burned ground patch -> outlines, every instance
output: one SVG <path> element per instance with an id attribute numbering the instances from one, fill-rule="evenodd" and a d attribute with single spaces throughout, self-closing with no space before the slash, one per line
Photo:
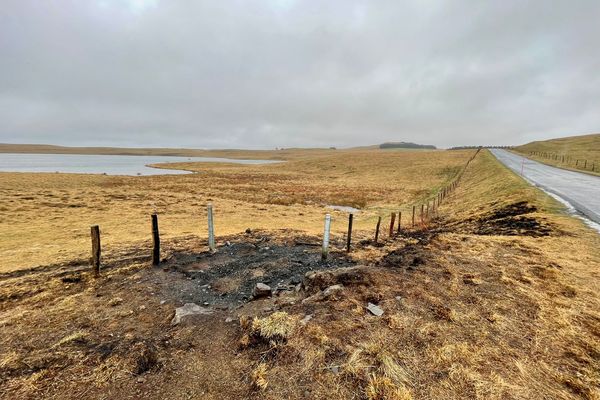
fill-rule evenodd
<path id="1" fill-rule="evenodd" d="M 192 295 L 189 300 L 199 304 L 212 305 L 224 308 L 235 307 L 253 298 L 253 290 L 257 283 L 264 283 L 271 287 L 274 294 L 294 289 L 303 279 L 307 272 L 355 265 L 354 261 L 347 257 L 345 253 L 331 252 L 327 260 L 321 260 L 320 248 L 304 241 L 298 241 L 291 244 L 276 243 L 266 236 L 256 240 L 234 243 L 221 247 L 217 253 L 204 252 L 199 254 L 189 253 L 174 253 L 163 266 L 165 270 L 183 274 L 191 282 L 186 291 L 191 291 Z"/>
<path id="2" fill-rule="evenodd" d="M 557 231 L 552 225 L 543 218 L 535 214 L 538 211 L 536 207 L 526 202 L 517 202 L 505 206 L 477 217 L 470 218 L 461 223 L 457 224 L 459 231 L 466 233 L 471 233 L 479 235 L 525 236 L 538 237 L 549 236 Z"/>

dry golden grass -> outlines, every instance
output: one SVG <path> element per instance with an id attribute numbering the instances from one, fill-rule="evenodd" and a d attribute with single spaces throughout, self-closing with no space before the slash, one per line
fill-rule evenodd
<path id="1" fill-rule="evenodd" d="M 535 141 L 515 148 L 516 151 L 534 159 L 550 165 L 558 166 L 562 168 L 577 170 L 600 175 L 600 134 L 589 134 L 591 135 L 574 136 L 543 141 Z M 543 152 L 560 157 L 556 160 L 538 155 L 531 155 L 530 152 Z M 587 160 L 587 165 L 583 164 L 583 160 Z M 577 159 L 581 160 L 577 165 L 576 161 Z M 566 157 L 563 163 L 562 156 Z M 591 170 L 594 163 L 594 171 Z M 565 160 L 569 156 L 570 160 Z"/>
<path id="2" fill-rule="evenodd" d="M 248 229 L 292 228 L 315 234 L 322 232 L 323 216 L 328 212 L 333 214 L 333 233 L 343 233 L 346 228 L 346 213 L 325 208 L 330 204 L 360 207 L 363 211 L 355 219 L 355 228 L 373 230 L 377 215 L 388 215 L 392 211 L 403 210 L 405 223 L 411 204 L 429 196 L 453 177 L 472 151 L 460 152 L 430 151 L 409 152 L 368 150 L 333 151 L 329 150 L 271 152 L 286 157 L 291 161 L 279 164 L 256 166 L 232 164 L 184 164 L 179 167 L 199 171 L 193 175 L 134 177 L 92 175 L 0 173 L 0 271 L 9 271 L 28 267 L 88 259 L 90 250 L 89 225 L 100 224 L 104 255 L 128 245 L 149 246 L 149 214 L 158 212 L 161 237 L 167 241 L 190 234 L 206 239 L 206 204 L 212 202 L 215 209 L 216 234 L 222 236 L 242 232 Z"/>
<path id="3" fill-rule="evenodd" d="M 294 302 L 280 302 L 282 296 L 254 301 L 173 328 L 169 324 L 174 309 L 194 283 L 179 272 L 150 267 L 147 263 L 127 264 L 106 271 L 96 280 L 83 273 L 77 283 L 66 273 L 39 272 L 0 279 L 0 384 L 3 398 L 160 398 L 247 399 L 599 399 L 600 393 L 600 295 L 597 291 L 600 267 L 600 236 L 579 220 L 562 213 L 560 205 L 503 167 L 488 152 L 483 152 L 472 162 L 457 189 L 441 207 L 441 219 L 433 222 L 430 230 L 383 239 L 383 246 L 357 245 L 351 257 L 362 265 L 338 270 L 327 268 L 305 279 L 305 289 L 287 294 Z M 301 301 L 333 284 L 343 284 L 343 290 L 334 297 L 306 303 Z M 489 217 L 524 200 L 529 206 L 522 214 L 501 218 Z M 220 268 L 230 252 L 224 247 L 208 267 Z M 378 304 L 386 314 L 377 318 L 365 310 L 369 301 Z M 278 240 L 289 243 L 291 233 L 273 233 L 269 247 Z M 197 256 L 199 250 L 180 238 L 180 248 Z M 389 211 L 374 201 L 372 213 Z M 241 323 L 224 322 L 227 316 L 241 317 Z M 252 238 L 241 235 L 230 240 L 246 241 Z M 321 230 L 319 217 L 315 231 Z"/>

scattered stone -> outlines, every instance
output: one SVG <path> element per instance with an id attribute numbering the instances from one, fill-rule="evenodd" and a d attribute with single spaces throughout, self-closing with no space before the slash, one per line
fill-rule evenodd
<path id="1" fill-rule="evenodd" d="M 271 287 L 263 283 L 257 283 L 256 285 L 253 294 L 254 298 L 258 298 L 271 296 L 272 292 L 272 291 Z"/>
<path id="2" fill-rule="evenodd" d="M 111 306 L 115 306 L 121 304 L 123 301 L 123 299 L 119 297 L 116 297 L 109 300 L 108 305 Z"/>
<path id="3" fill-rule="evenodd" d="M 306 298 L 301 302 L 305 304 L 312 302 L 316 302 L 326 300 L 339 294 L 344 290 L 344 286 L 341 284 L 338 284 L 327 287 L 326 289 Z"/>
<path id="4" fill-rule="evenodd" d="M 146 308 L 146 306 L 145 305 L 141 305 L 140 307 L 139 305 L 139 310 L 145 310 Z"/>
<path id="5" fill-rule="evenodd" d="M 209 304 L 209 302 L 204 302 L 203 304 L 204 306 L 208 306 Z"/>
<path id="6" fill-rule="evenodd" d="M 138 377 L 136 381 L 138 383 L 144 383 L 146 380 L 146 378 L 144 377 Z"/>
<path id="7" fill-rule="evenodd" d="M 400 296 L 396 296 L 395 299 L 400 302 L 401 300 L 402 302 L 402 297 Z"/>
<path id="8" fill-rule="evenodd" d="M 226 323 L 231 323 L 233 320 L 233 318 L 229 317 L 228 316 L 225 320 Z"/>
<path id="9" fill-rule="evenodd" d="M 338 374 L 339 372 L 339 366 L 333 366 L 331 369 L 331 370 L 334 374 Z"/>
<path id="10" fill-rule="evenodd" d="M 323 292 L 324 299 L 325 298 L 327 298 L 333 295 L 342 291 L 343 291 L 344 287 L 342 284 L 338 284 L 327 287 Z"/>
<path id="11" fill-rule="evenodd" d="M 306 325 L 313 317 L 313 315 L 311 314 L 309 314 L 305 316 L 300 322 L 302 325 Z"/>
<path id="12" fill-rule="evenodd" d="M 229 246 L 227 247 L 231 246 L 231 245 L 230 241 L 226 241 L 226 246 Z"/>
<path id="13" fill-rule="evenodd" d="M 184 306 L 176 308 L 174 317 L 171 322 L 172 326 L 178 325 L 184 317 L 192 315 L 205 315 L 213 313 L 211 310 L 200 306 L 194 303 L 186 303 Z"/>
<path id="14" fill-rule="evenodd" d="M 160 303 L 160 305 L 164 305 L 166 302 L 166 300 L 161 300 Z"/>
<path id="15" fill-rule="evenodd" d="M 367 310 L 376 316 L 380 316 L 384 314 L 384 312 L 381 308 L 376 305 L 372 303 L 368 303 Z"/>

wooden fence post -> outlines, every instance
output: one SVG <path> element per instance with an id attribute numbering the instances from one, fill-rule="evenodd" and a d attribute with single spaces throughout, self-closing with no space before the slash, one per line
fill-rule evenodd
<path id="1" fill-rule="evenodd" d="M 394 212 L 392 212 L 391 215 L 391 217 L 389 231 L 389 235 L 390 239 L 392 237 L 394 232 L 395 218 L 396 216 Z"/>
<path id="2" fill-rule="evenodd" d="M 376 224 L 375 240 L 374 240 L 376 244 L 378 241 L 379 232 L 381 221 L 381 216 L 379 216 L 378 219 L 377 226 Z"/>
<path id="3" fill-rule="evenodd" d="M 400 210 L 398 213 L 398 224 L 397 233 L 400 234 L 401 232 L 401 220 L 402 214 Z"/>
<path id="4" fill-rule="evenodd" d="M 421 208 L 420 215 L 421 224 L 425 223 L 424 222 L 424 206 L 425 205 L 421 204 Z"/>
<path id="5" fill-rule="evenodd" d="M 160 240 L 157 214 L 151 214 L 152 234 L 153 241 L 152 262 L 153 265 L 158 265 L 160 262 Z"/>
<path id="6" fill-rule="evenodd" d="M 328 255 L 328 248 L 330 233 L 331 214 L 326 214 L 325 217 L 324 232 L 322 250 L 322 260 L 326 260 Z"/>
<path id="7" fill-rule="evenodd" d="M 216 248 L 215 243 L 214 229 L 213 214 L 213 209 L 212 204 L 209 203 L 207 206 L 208 228 L 208 242 L 209 250 L 214 252 Z"/>
<path id="8" fill-rule="evenodd" d="M 350 213 L 349 216 L 348 221 L 348 225 L 347 244 L 347 252 L 350 252 L 351 246 L 352 227 L 353 223 L 353 214 Z"/>
<path id="9" fill-rule="evenodd" d="M 425 216 L 426 220 L 429 220 L 429 210 L 430 206 L 429 203 L 429 199 L 427 202 L 426 208 L 426 212 Z"/>
<path id="10" fill-rule="evenodd" d="M 92 265 L 94 272 L 94 276 L 98 277 L 100 273 L 100 267 L 101 247 L 99 225 L 91 226 L 92 255 Z"/>
<path id="11" fill-rule="evenodd" d="M 414 229 L 415 223 L 415 207 L 413 204 L 412 213 L 412 226 Z"/>

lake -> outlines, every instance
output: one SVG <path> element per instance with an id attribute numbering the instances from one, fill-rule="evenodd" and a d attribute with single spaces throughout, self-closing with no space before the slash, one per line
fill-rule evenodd
<path id="1" fill-rule="evenodd" d="M 30 154 L 0 153 L 0 172 L 48 172 L 119 175 L 127 175 L 131 176 L 146 175 L 186 174 L 192 172 L 186 171 L 153 168 L 146 166 L 150 164 L 189 162 L 221 162 L 245 164 L 265 164 L 279 162 L 271 160 L 249 160 L 203 157 L 150 156 L 104 155 L 52 154 Z"/>

